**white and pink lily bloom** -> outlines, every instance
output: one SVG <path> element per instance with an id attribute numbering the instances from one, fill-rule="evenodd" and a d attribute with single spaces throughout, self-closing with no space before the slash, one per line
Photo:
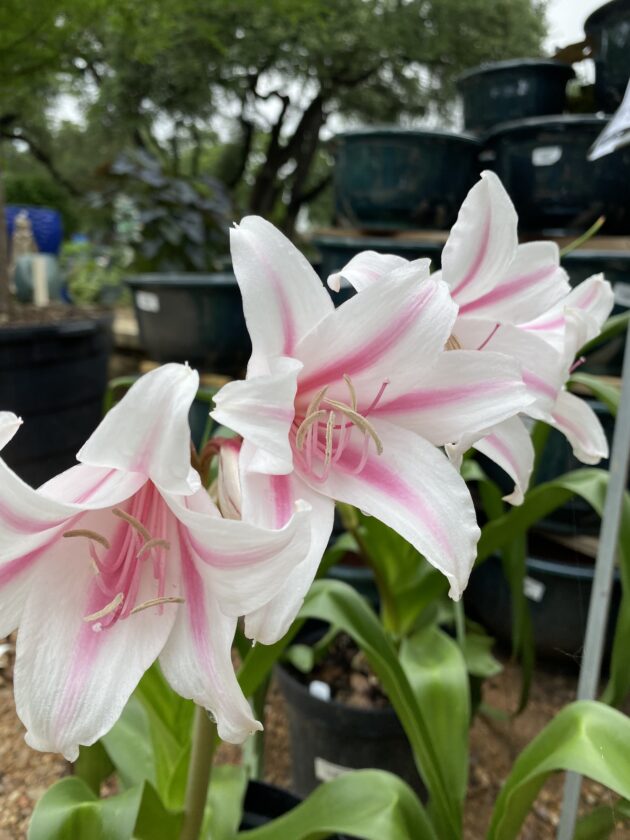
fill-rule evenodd
<path id="1" fill-rule="evenodd" d="M 269 605 L 246 616 L 246 632 L 266 644 L 282 636 L 298 609 L 316 570 L 332 530 L 334 499 L 357 506 L 397 530 L 449 579 L 451 597 L 459 598 L 470 574 L 479 532 L 470 495 L 461 478 L 438 447 L 471 431 L 508 418 L 529 403 L 517 365 L 505 355 L 445 352 L 457 313 L 444 282 L 430 278 L 427 259 L 395 272 L 386 286 L 375 286 L 335 309 L 327 291 L 306 259 L 279 231 L 259 217 L 248 217 L 231 233 L 232 256 L 253 348 L 246 380 L 227 384 L 215 397 L 216 408 L 211 416 L 243 437 L 241 456 L 242 518 L 271 528 L 284 525 L 296 498 L 305 499 L 312 507 L 313 539 L 307 574 L 301 566 L 288 579 L 283 591 Z"/>
<path id="2" fill-rule="evenodd" d="M 485 171 L 465 200 L 442 254 L 442 271 L 432 275 L 446 281 L 459 312 L 452 333 L 461 349 L 507 354 L 519 362 L 532 402 L 523 413 L 555 425 L 569 438 L 579 459 L 594 464 L 608 451 L 600 423 L 587 404 L 563 390 L 580 343 L 576 343 L 578 335 L 596 336 L 612 307 L 612 291 L 602 277 L 590 278 L 572 292 L 555 242 L 518 243 L 516 210 L 497 176 Z M 472 445 L 503 468 L 515 482 L 514 491 L 504 498 L 511 503 L 520 504 L 530 479 L 534 455 L 530 436 L 520 417 L 514 416 L 497 425 L 489 423 L 482 436 L 472 431 L 447 447 L 450 457 L 459 464 L 463 453 Z M 338 289 L 342 276 L 360 292 L 382 280 L 394 270 L 401 270 L 407 261 L 400 257 L 363 252 L 327 280 L 332 289 Z M 569 319 L 575 327 L 566 328 Z"/>
<path id="3" fill-rule="evenodd" d="M 14 437 L 22 423 L 21 419 L 11 412 L 5 411 L 0 411 L 0 450 L 4 448 L 9 441 Z"/>
<path id="4" fill-rule="evenodd" d="M 0 638 L 18 628 L 15 673 L 16 710 L 27 729 L 26 741 L 36 749 L 62 752 L 70 761 L 77 758 L 79 746 L 93 743 L 113 726 L 143 673 L 158 657 L 163 673 L 175 691 L 209 709 L 217 719 L 220 737 L 238 743 L 260 726 L 240 690 L 232 666 L 230 652 L 238 616 L 264 606 L 278 591 L 298 557 L 307 555 L 310 539 L 308 511 L 289 511 L 282 529 L 272 531 L 221 517 L 190 464 L 189 409 L 198 388 L 198 374 L 187 367 L 170 363 L 142 377 L 108 414 L 78 454 L 80 463 L 33 491 L 0 460 Z M 8 417 L 4 428 L 16 428 Z"/>

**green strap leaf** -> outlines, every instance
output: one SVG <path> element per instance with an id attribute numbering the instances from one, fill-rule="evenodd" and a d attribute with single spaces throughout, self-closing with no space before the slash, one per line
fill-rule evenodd
<path id="1" fill-rule="evenodd" d="M 612 383 L 603 377 L 579 372 L 575 372 L 569 381 L 569 385 L 576 383 L 587 387 L 595 397 L 605 404 L 613 416 L 617 415 L 620 396 L 620 387 Z"/>
<path id="2" fill-rule="evenodd" d="M 513 840 L 517 838 L 522 824 L 540 789 L 550 774 L 560 770 L 573 771 L 599 782 L 625 798 L 630 798 L 630 753 L 627 748 L 630 738 L 630 719 L 621 713 L 601 703 L 593 701 L 580 701 L 565 707 L 556 716 L 519 756 L 496 801 L 487 840 Z"/>
<path id="3" fill-rule="evenodd" d="M 466 793 L 468 764 L 468 733 L 470 721 L 470 705 L 468 675 L 464 656 L 458 644 L 435 625 L 431 625 L 417 632 L 411 637 L 403 641 L 400 651 L 400 663 L 412 687 L 421 708 L 430 710 L 430 735 L 435 751 L 440 757 L 442 769 L 447 781 L 463 804 Z"/>
<path id="4" fill-rule="evenodd" d="M 362 649 L 388 696 L 409 739 L 420 774 L 429 790 L 431 815 L 441 840 L 460 837 L 461 807 L 457 791 L 450 786 L 442 762 L 442 756 L 436 751 L 430 734 L 431 722 L 419 705 L 413 690 L 399 662 L 397 652 L 376 616 L 364 600 L 349 586 L 338 581 L 321 580 L 314 583 L 301 610 L 300 618 L 317 618 L 336 626 L 348 633 Z"/>
<path id="5" fill-rule="evenodd" d="M 133 836 L 141 802 L 143 790 L 142 786 L 135 787 L 119 795 L 101 800 L 84 781 L 76 777 L 68 777 L 51 786 L 38 802 L 34 810 L 28 832 L 28 840 L 76 840 L 76 838 L 90 838 L 90 840 L 128 840 Z"/>
<path id="6" fill-rule="evenodd" d="M 278 840 L 285 837 L 294 840 L 322 840 L 335 832 L 343 832 L 364 840 L 438 840 L 438 836 L 433 829 L 421 804 L 410 788 L 399 778 L 383 771 L 371 770 L 361 770 L 342 775 L 318 787 L 305 801 L 285 815 L 261 827 L 236 835 L 243 840 Z"/>

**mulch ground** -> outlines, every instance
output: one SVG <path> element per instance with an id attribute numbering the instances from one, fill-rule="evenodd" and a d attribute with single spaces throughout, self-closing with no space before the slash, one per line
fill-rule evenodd
<path id="1" fill-rule="evenodd" d="M 471 730 L 471 754 L 468 796 L 465 813 L 465 840 L 484 840 L 491 811 L 501 785 L 517 755 L 558 711 L 575 697 L 576 674 L 547 667 L 536 672 L 529 706 L 519 717 L 503 720 L 481 716 L 477 717 Z M 32 751 L 23 740 L 24 729 L 16 716 L 12 694 L 11 653 L 0 660 L 0 840 L 23 840 L 34 804 L 48 786 L 70 771 L 68 764 L 59 756 Z M 266 711 L 265 779 L 277 785 L 291 788 L 291 771 L 285 705 L 275 686 L 270 693 Z M 563 779 L 557 775 L 545 785 L 521 833 L 521 840 L 554 840 L 560 808 Z M 484 702 L 496 708 L 511 711 L 517 706 L 520 681 L 519 667 L 507 662 L 503 673 L 487 682 L 484 691 Z M 589 810 L 598 805 L 613 804 L 614 796 L 601 786 L 587 781 L 583 787 L 582 807 Z M 240 749 L 225 744 L 218 753 L 218 761 L 239 762 Z M 630 836 L 630 828 L 621 828 L 612 836 L 617 840 Z"/>

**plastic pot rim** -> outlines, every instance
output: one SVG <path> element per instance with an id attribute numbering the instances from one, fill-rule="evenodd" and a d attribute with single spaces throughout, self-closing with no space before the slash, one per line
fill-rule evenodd
<path id="1" fill-rule="evenodd" d="M 419 139 L 432 138 L 437 138 L 451 140 L 473 146 L 480 146 L 482 142 L 472 133 L 433 129 L 399 128 L 395 126 L 382 126 L 347 130 L 336 134 L 334 139 L 342 139 L 360 137 L 415 137 Z"/>
<path id="2" fill-rule="evenodd" d="M 546 58 L 525 58 L 521 59 L 513 59 L 494 62 L 485 62 L 467 70 L 460 74 L 456 79 L 457 86 L 479 76 L 509 70 L 515 70 L 521 68 L 553 68 L 561 71 L 567 76 L 567 80 L 575 76 L 575 73 L 571 65 L 565 63 L 557 60 Z"/>
<path id="3" fill-rule="evenodd" d="M 177 272 L 159 273 L 133 274 L 123 278 L 125 283 L 133 289 L 150 286 L 160 288 L 174 288 L 178 289 L 193 288 L 233 287 L 238 285 L 235 274 L 231 272 L 198 273 L 194 272 Z"/>

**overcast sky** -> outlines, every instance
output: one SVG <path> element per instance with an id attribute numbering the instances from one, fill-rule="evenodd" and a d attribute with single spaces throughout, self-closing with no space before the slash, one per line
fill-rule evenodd
<path id="1" fill-rule="evenodd" d="M 556 47 L 564 46 L 580 41 L 584 34 L 583 23 L 590 13 L 604 4 L 604 0 L 549 0 L 547 17 L 549 25 L 549 34 L 547 42 L 547 46 L 550 52 Z"/>

